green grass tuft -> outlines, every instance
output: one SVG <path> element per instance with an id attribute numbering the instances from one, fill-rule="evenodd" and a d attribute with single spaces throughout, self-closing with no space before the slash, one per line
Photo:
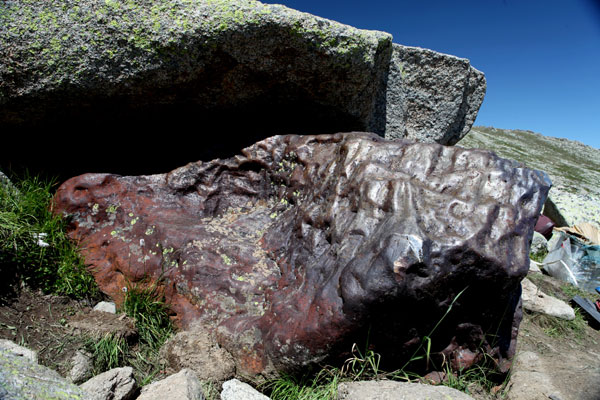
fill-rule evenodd
<path id="1" fill-rule="evenodd" d="M 111 334 L 107 334 L 98 340 L 97 338 L 91 338 L 87 341 L 85 346 L 92 355 L 93 363 L 93 374 L 96 375 L 114 368 L 120 367 L 124 365 L 129 349 L 127 341 L 123 338 Z"/>
<path id="2" fill-rule="evenodd" d="M 128 285 L 124 302 L 121 310 L 134 319 L 139 336 L 139 343 L 135 352 L 130 353 L 129 362 L 133 367 L 138 380 L 143 386 L 151 382 L 154 378 L 164 367 L 159 355 L 160 348 L 174 332 L 174 327 L 169 315 L 169 308 L 166 303 L 158 282 L 147 284 L 143 282 L 135 285 Z"/>
<path id="3" fill-rule="evenodd" d="M 137 285 L 128 285 L 126 294 L 122 309 L 126 314 L 134 319 L 142 342 L 155 350 L 159 349 L 166 340 L 173 332 L 174 328 L 169 316 L 169 309 L 161 292 L 157 284 L 152 284 L 146 285 L 141 284 Z"/>
<path id="4" fill-rule="evenodd" d="M 542 249 L 541 251 L 534 253 L 530 253 L 530 259 L 538 263 L 543 263 L 544 258 L 547 256 L 548 252 L 548 250 L 546 249 Z"/>
<path id="5" fill-rule="evenodd" d="M 339 369 L 331 368 L 324 368 L 314 376 L 306 375 L 299 378 L 289 375 L 284 375 L 278 379 L 268 383 L 260 388 L 267 392 L 272 400 L 332 400 L 337 398 L 337 389 L 338 385 L 342 380 L 342 374 Z"/>
<path id="6" fill-rule="evenodd" d="M 48 181 L 27 175 L 23 179 L 13 179 L 13 185 L 0 184 L 0 275 L 5 286 L 20 282 L 42 290 L 46 293 L 70 296 L 76 298 L 98 298 L 99 292 L 96 283 L 78 253 L 76 245 L 71 242 L 66 233 L 66 222 L 61 216 L 53 215 L 51 209 L 53 190 L 57 183 L 52 180 Z"/>
<path id="7" fill-rule="evenodd" d="M 579 308 L 575 307 L 574 309 L 575 313 L 575 319 L 569 321 L 539 313 L 535 313 L 532 318 L 535 323 L 542 328 L 547 335 L 551 337 L 565 338 L 570 340 L 581 341 L 581 340 L 585 334 L 585 328 L 587 324 Z"/>
<path id="8" fill-rule="evenodd" d="M 215 382 L 207 381 L 201 381 L 200 383 L 204 397 L 207 400 L 220 400 L 220 390 L 218 386 Z"/>

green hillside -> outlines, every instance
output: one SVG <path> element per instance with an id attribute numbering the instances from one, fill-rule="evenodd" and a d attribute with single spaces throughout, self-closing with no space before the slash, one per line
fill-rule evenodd
<path id="1" fill-rule="evenodd" d="M 566 191 L 590 196 L 596 199 L 600 198 L 600 150 L 591 147 L 578 142 L 560 138 L 547 137 L 530 131 L 518 130 L 507 130 L 488 127 L 474 127 L 457 145 L 467 148 L 479 148 L 492 150 L 501 157 L 516 160 L 522 162 L 529 167 L 547 172 L 553 183 L 554 187 L 559 187 Z"/>

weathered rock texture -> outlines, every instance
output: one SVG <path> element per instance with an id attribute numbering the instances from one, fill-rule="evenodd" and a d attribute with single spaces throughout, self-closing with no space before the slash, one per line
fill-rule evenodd
<path id="1" fill-rule="evenodd" d="M 205 400 L 200 383 L 194 372 L 188 369 L 182 369 L 181 371 L 162 380 L 153 383 L 144 387 L 141 392 L 140 396 L 135 400 Z"/>
<path id="2" fill-rule="evenodd" d="M 406 138 L 424 142 L 435 142 L 445 144 L 455 144 L 469 132 L 485 95 L 486 85 L 484 74 L 472 67 L 467 59 L 450 56 L 425 49 L 394 44 L 389 70 L 386 95 L 386 117 L 385 138 Z"/>
<path id="3" fill-rule="evenodd" d="M 366 399 L 389 400 L 409 400 L 416 399 L 439 400 L 474 400 L 471 396 L 452 388 L 440 385 L 436 386 L 425 384 L 405 382 L 389 381 L 367 381 L 345 382 L 340 384 L 338 388 L 338 400 L 361 400 Z"/>
<path id="4" fill-rule="evenodd" d="M 219 343 L 233 355 L 238 373 L 257 374 L 272 370 L 292 370 L 350 349 L 353 342 L 363 343 L 368 331 L 371 344 L 391 362 L 410 357 L 455 300 L 453 307 L 431 339 L 457 367 L 466 359 L 476 361 L 482 348 L 500 358 L 512 354 L 520 315 L 520 280 L 527 274 L 529 246 L 535 223 L 551 183 L 544 173 L 521 168 L 488 152 L 404 141 L 390 142 L 373 134 L 349 133 L 332 135 L 272 137 L 243 150 L 242 154 L 230 159 L 192 163 L 163 175 L 125 177 L 106 174 L 88 174 L 66 181 L 57 192 L 55 210 L 72 216 L 71 236 L 81 241 L 86 261 L 92 265 L 101 289 L 118 299 L 127 282 L 139 281 L 148 275 L 161 280 L 178 319 L 184 326 L 197 319 L 213 328 Z M 484 333 L 498 333 L 500 340 L 486 343 Z"/>
<path id="5" fill-rule="evenodd" d="M 80 385 L 80 388 L 84 390 L 87 395 L 86 400 L 132 400 L 136 394 L 137 384 L 134 379 L 132 367 L 123 367 L 121 368 L 115 368 L 97 375 Z"/>
<path id="6" fill-rule="evenodd" d="M 575 319 L 575 313 L 572 307 L 563 301 L 554 297 L 548 295 L 544 293 L 532 282 L 526 278 L 522 282 L 522 298 L 523 308 L 526 310 L 536 312 L 567 320 L 571 320 Z"/>
<path id="7" fill-rule="evenodd" d="M 72 148 L 67 136 L 78 137 L 83 129 L 97 142 L 110 147 L 117 132 L 120 148 L 127 149 L 122 157 L 110 161 L 122 167 L 145 162 L 145 155 L 165 145 L 145 139 L 166 130 L 176 135 L 189 136 L 189 126 L 202 127 L 194 133 L 202 147 L 181 146 L 176 152 L 162 151 L 152 164 L 157 165 L 177 153 L 177 166 L 192 160 L 230 156 L 260 139 L 281 133 L 316 134 L 355 130 L 371 131 L 390 138 L 404 137 L 453 144 L 468 132 L 486 92 L 484 75 L 470 66 L 469 61 L 423 49 L 392 45 L 392 36 L 383 32 L 362 30 L 277 5 L 269 5 L 250 0 L 149 0 L 142 2 L 75 0 L 52 2 L 23 0 L 3 2 L 0 12 L 0 131 L 19 132 L 24 141 L 23 129 L 27 127 L 57 153 L 68 154 L 69 169 L 81 164 L 109 170 L 104 155 L 86 149 L 84 156 Z M 64 140 L 44 139 L 37 130 L 58 127 Z M 15 146 L 5 155 L 7 160 L 15 159 Z M 214 128 L 227 133 L 227 139 L 213 133 Z M 55 158 L 44 166 L 52 168 L 61 160 Z"/>
<path id="8" fill-rule="evenodd" d="M 235 373 L 235 363 L 233 358 L 229 352 L 219 346 L 214 335 L 210 332 L 210 328 L 202 326 L 193 325 L 171 337 L 161 348 L 160 355 L 165 362 L 170 372 L 175 372 L 184 369 L 189 369 L 193 371 L 201 381 L 222 382 L 234 377 Z"/>
<path id="9" fill-rule="evenodd" d="M 38 364 L 26 356 L 19 355 L 20 351 L 15 354 L 12 349 L 3 348 L 0 348 L 0 399 L 10 400 L 47 399 L 68 400 L 82 400 L 87 398 L 85 393 L 78 387 L 68 382 L 56 372 L 44 366 Z"/>
<path id="10" fill-rule="evenodd" d="M 548 374 L 542 361 L 536 353 L 529 351 L 518 353 L 511 375 L 509 384 L 508 399 L 513 400 L 532 400 L 561 399 L 565 398 L 556 388 L 552 379 Z"/>
<path id="11" fill-rule="evenodd" d="M 240 381 L 236 379 L 232 379 L 223 383 L 221 392 L 220 396 L 221 400 L 269 400 L 269 398 L 258 391 L 248 384 Z"/>

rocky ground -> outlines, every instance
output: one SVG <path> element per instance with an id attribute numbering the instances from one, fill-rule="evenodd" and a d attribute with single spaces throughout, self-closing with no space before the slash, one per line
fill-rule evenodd
<path id="1" fill-rule="evenodd" d="M 10 340 L 16 343 L 37 351 L 40 363 L 56 370 L 62 375 L 68 374 L 70 361 L 76 350 L 84 346 L 86 339 L 82 336 L 73 335 L 71 329 L 67 326 L 70 319 L 91 309 L 85 302 L 77 301 L 65 297 L 46 295 L 25 288 L 16 298 L 4 299 L 0 308 L 0 338 Z"/>
<path id="2" fill-rule="evenodd" d="M 600 398 L 600 332 L 597 326 L 585 319 L 585 313 L 576 308 L 576 319 L 572 322 L 560 320 L 542 314 L 525 311 L 519 334 L 517 359 L 522 356 L 524 363 L 518 362 L 516 369 L 527 374 L 525 381 L 533 390 L 518 396 L 515 390 L 510 399 L 545 399 L 554 394 L 555 399 L 570 400 L 594 400 Z M 529 274 L 530 279 L 545 293 L 569 302 L 577 290 L 572 286 L 540 273 Z M 590 293 L 591 298 L 598 298 Z M 532 352 L 537 357 L 531 357 Z M 535 393 L 535 397 L 530 394 Z"/>
<path id="3" fill-rule="evenodd" d="M 511 382 L 495 394 L 474 386 L 470 386 L 469 395 L 478 400 L 487 400 L 505 398 L 513 400 L 557 399 L 564 400 L 594 400 L 600 398 L 600 331 L 582 318 L 579 312 L 575 321 L 571 323 L 541 314 L 525 311 L 518 342 L 518 360 Z M 10 340 L 37 351 L 40 363 L 56 370 L 63 376 L 67 376 L 71 368 L 71 360 L 77 349 L 85 347 L 87 339 L 76 326 L 81 326 L 81 321 L 90 318 L 91 309 L 89 304 L 58 296 L 50 296 L 24 289 L 17 297 L 5 300 L 0 307 L 0 338 Z M 532 273 L 529 277 L 543 292 L 568 302 L 576 292 L 575 288 L 540 273 Z"/>

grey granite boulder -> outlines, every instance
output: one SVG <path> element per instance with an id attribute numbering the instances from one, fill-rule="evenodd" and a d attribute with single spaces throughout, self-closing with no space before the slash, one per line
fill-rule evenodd
<path id="1" fill-rule="evenodd" d="M 338 388 L 338 400 L 360 400 L 367 399 L 390 400 L 411 400 L 416 399 L 439 400 L 474 400 L 471 396 L 452 388 L 444 386 L 438 386 L 416 383 L 389 381 L 360 381 L 356 382 L 345 382 L 340 384 Z"/>
<path id="2" fill-rule="evenodd" d="M 225 108 L 262 100 L 277 100 L 332 109 L 353 120 L 356 126 L 382 132 L 385 127 L 376 107 L 385 94 L 382 89 L 391 50 L 392 36 L 386 33 L 362 30 L 277 5 L 267 5 L 251 0 L 227 1 L 180 0 L 136 2 L 68 0 L 61 2 L 7 1 L 0 16 L 0 103 L 3 107 L 0 121 L 22 123 L 26 119 L 45 118 L 64 107 L 77 108 L 93 104 L 108 106 L 111 101 L 133 108 L 168 102 L 193 102 L 201 109 Z"/>
<path id="3" fill-rule="evenodd" d="M 130 367 L 125 367 L 121 368 L 115 368 L 95 376 L 79 386 L 87 393 L 86 399 L 91 400 L 129 400 L 134 398 L 137 389 L 137 385 L 133 375 L 133 369 Z"/>
<path id="4" fill-rule="evenodd" d="M 455 144 L 469 132 L 485 95 L 486 85 L 484 74 L 471 66 L 469 60 L 439 53 L 431 50 L 394 44 L 388 78 L 386 98 L 386 120 L 385 137 L 390 139 L 405 138 L 423 142 L 435 142 L 443 144 Z"/>
<path id="5" fill-rule="evenodd" d="M 530 311 L 537 312 L 567 320 L 571 320 L 575 319 L 575 313 L 572 307 L 563 301 L 554 297 L 548 295 L 544 293 L 532 282 L 526 278 L 522 282 L 522 292 L 523 308 Z"/>
<path id="6" fill-rule="evenodd" d="M 269 400 L 269 397 L 266 396 L 258 391 L 248 384 L 240 381 L 236 379 L 232 379 L 223 383 L 222 387 L 223 389 L 220 396 L 221 400 Z"/>
<path id="7" fill-rule="evenodd" d="M 83 400 L 86 399 L 85 394 L 79 387 L 68 382 L 55 371 L 36 363 L 26 356 L 17 355 L 11 351 L 0 348 L 0 399 L 7 400 L 27 400 L 44 398 L 60 400 L 64 399 L 75 400 L 79 399 Z"/>
<path id="8" fill-rule="evenodd" d="M 600 201 L 597 196 L 584 193 L 575 193 L 560 187 L 553 187 L 549 194 L 549 196 L 544 205 L 543 214 L 547 216 L 555 223 L 557 227 L 572 226 L 585 222 L 591 223 L 600 228 Z"/>
<path id="9" fill-rule="evenodd" d="M 86 351 L 82 350 L 77 350 L 71 360 L 72 366 L 68 377 L 70 381 L 74 383 L 79 384 L 83 382 L 92 377 L 93 371 L 93 364 L 92 355 Z"/>
<path id="10" fill-rule="evenodd" d="M 34 363 L 38 363 L 38 356 L 36 351 L 27 348 L 22 346 L 20 346 L 13 342 L 9 340 L 5 339 L 0 339 L 0 349 L 11 353 L 17 356 L 20 356 L 28 359 Z"/>
<path id="11" fill-rule="evenodd" d="M 392 44 L 392 35 L 383 32 L 363 30 L 281 6 L 246 0 L 229 1 L 181 0 L 134 2 L 75 0 L 56 2 L 4 0 L 0 16 L 0 130 L 7 132 L 53 126 L 60 127 L 61 137 L 41 138 L 46 146 L 69 155 L 67 162 L 72 170 L 80 162 L 90 166 L 98 155 L 89 149 L 83 154 L 64 147 L 85 128 L 88 135 L 109 146 L 115 142 L 129 150 L 124 165 L 157 146 L 147 142 L 148 131 L 160 132 L 167 129 L 177 138 L 190 125 L 199 127 L 198 138 L 204 146 L 180 146 L 178 163 L 223 157 L 268 136 L 285 133 L 316 134 L 355 130 L 370 131 L 389 138 L 407 138 L 452 145 L 468 132 L 482 101 L 486 86 L 483 74 L 471 67 L 467 60 L 423 49 Z M 213 129 L 226 133 L 228 140 L 212 133 Z M 244 127 L 244 135 L 236 136 L 236 128 Z M 12 152 L 6 159 L 18 157 Z"/>
<path id="12" fill-rule="evenodd" d="M 162 380 L 153 383 L 143 388 L 141 393 L 137 400 L 204 400 L 204 396 L 201 387 L 200 382 L 193 371 L 189 369 L 182 369 L 181 371 Z"/>

